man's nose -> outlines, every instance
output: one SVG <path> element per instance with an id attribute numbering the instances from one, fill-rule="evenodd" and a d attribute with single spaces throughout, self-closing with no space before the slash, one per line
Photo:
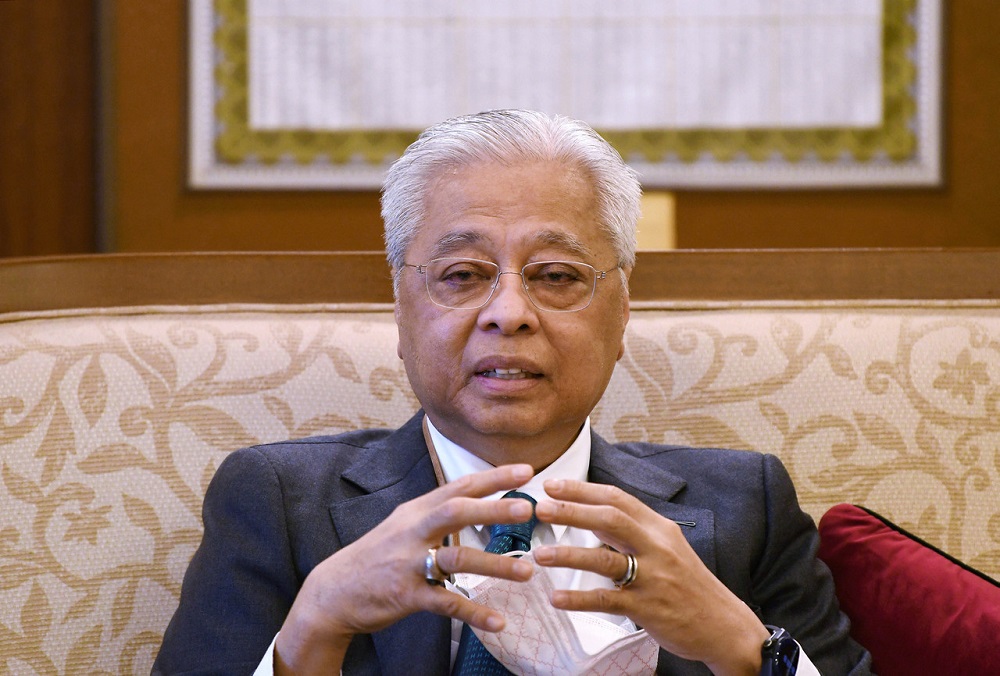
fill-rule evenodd
<path id="1" fill-rule="evenodd" d="M 485 327 L 496 326 L 505 332 L 517 331 L 523 326 L 533 326 L 537 320 L 537 309 L 529 297 L 523 283 L 523 279 L 519 271 L 504 271 L 499 274 L 496 286 L 492 295 L 480 312 L 480 324 Z M 510 277 L 505 281 L 504 276 Z"/>
<path id="2" fill-rule="evenodd" d="M 508 275 L 512 277 L 507 283 L 507 292 L 515 294 L 521 299 L 530 304 L 533 305 L 524 282 L 524 278 L 520 271 L 500 271 L 498 275 L 495 289 L 489 302 L 493 302 L 500 294 L 504 292 L 504 276 Z"/>

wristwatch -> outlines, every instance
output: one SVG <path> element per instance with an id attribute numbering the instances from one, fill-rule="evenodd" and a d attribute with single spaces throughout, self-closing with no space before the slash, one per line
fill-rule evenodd
<path id="1" fill-rule="evenodd" d="M 772 632 L 771 636 L 763 643 L 761 648 L 762 664 L 760 672 L 761 676 L 794 676 L 797 670 L 798 658 L 800 650 L 799 646 L 786 630 L 780 627 L 766 626 Z"/>

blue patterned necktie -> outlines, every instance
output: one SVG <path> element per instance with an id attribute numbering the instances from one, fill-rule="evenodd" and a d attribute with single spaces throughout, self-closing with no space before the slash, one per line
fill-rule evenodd
<path id="1" fill-rule="evenodd" d="M 509 674 L 506 668 L 492 656 L 468 626 L 464 624 L 452 676 L 488 676 L 496 674 Z M 500 524 L 490 526 L 490 540 L 484 551 L 491 553 L 504 554 L 513 551 L 530 551 L 532 533 L 538 521 L 533 512 L 531 517 L 528 521 L 516 524 Z M 534 506 L 536 501 L 526 494 L 511 490 L 502 497 L 527 499 Z"/>

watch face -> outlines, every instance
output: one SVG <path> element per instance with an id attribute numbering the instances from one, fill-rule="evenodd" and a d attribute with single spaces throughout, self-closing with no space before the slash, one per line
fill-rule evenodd
<path id="1" fill-rule="evenodd" d="M 770 649 L 765 648 L 765 659 L 769 664 L 770 670 L 763 669 L 763 673 L 773 676 L 795 676 L 800 648 L 793 639 L 786 637 L 773 642 Z"/>

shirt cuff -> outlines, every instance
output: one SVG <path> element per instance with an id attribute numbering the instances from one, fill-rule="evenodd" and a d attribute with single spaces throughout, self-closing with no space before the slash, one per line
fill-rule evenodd
<path id="1" fill-rule="evenodd" d="M 796 676 L 822 676 L 820 672 L 811 661 L 799 643 L 799 653 L 796 668 Z"/>
<path id="2" fill-rule="evenodd" d="M 274 650 L 277 638 L 277 634 L 276 634 L 261 661 L 253 673 L 253 676 L 273 676 L 274 672 L 273 664 Z"/>

